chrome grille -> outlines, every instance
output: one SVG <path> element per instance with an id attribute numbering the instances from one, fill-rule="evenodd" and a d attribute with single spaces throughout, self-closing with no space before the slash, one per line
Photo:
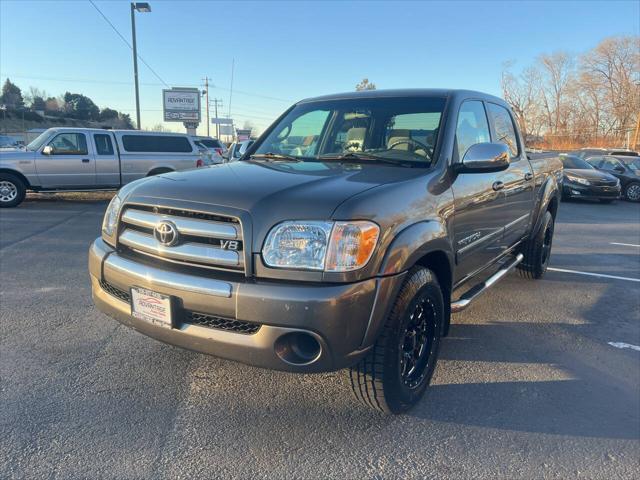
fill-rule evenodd
<path id="1" fill-rule="evenodd" d="M 139 206 L 127 206 L 121 217 L 121 227 L 119 237 L 119 244 L 128 248 L 134 252 L 152 256 L 172 262 L 236 271 L 244 271 L 243 238 L 241 224 L 236 218 L 182 210 Z M 178 241 L 170 245 L 161 243 L 154 235 L 155 226 L 164 221 L 171 222 L 178 234 Z"/>

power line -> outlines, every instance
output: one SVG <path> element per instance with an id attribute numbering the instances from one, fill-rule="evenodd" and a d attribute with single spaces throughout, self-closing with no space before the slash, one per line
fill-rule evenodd
<path id="1" fill-rule="evenodd" d="M 97 6 L 93 0 L 88 0 L 89 2 L 96 10 L 102 17 L 111 27 L 127 46 L 132 50 L 134 50 L 132 46 L 119 31 L 115 26 Z M 139 54 L 137 54 L 137 57 L 167 88 L 171 87 L 159 76 Z"/>
<path id="2" fill-rule="evenodd" d="M 131 82 L 124 81 L 104 80 L 67 78 L 59 77 L 51 77 L 31 75 L 26 75 L 10 73 L 2 73 L 3 76 L 33 80 L 40 80 L 60 82 L 80 83 L 99 84 L 131 85 Z M 248 96 L 284 102 L 289 104 L 294 102 L 294 100 L 275 97 L 246 91 L 242 91 L 234 89 L 234 93 Z M 153 86 L 169 86 L 165 83 L 145 82 L 140 82 L 140 85 Z M 174 82 L 174 84 L 186 87 L 192 87 L 196 88 L 200 86 L 187 82 Z M 230 89 L 213 85 L 210 85 L 210 89 L 216 89 L 229 91 Z"/>

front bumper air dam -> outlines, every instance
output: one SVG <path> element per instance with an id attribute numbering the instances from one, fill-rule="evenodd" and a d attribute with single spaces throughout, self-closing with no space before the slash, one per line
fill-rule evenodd
<path id="1" fill-rule="evenodd" d="M 395 292 L 404 274 L 367 280 L 351 284 L 314 284 L 273 282 L 229 281 L 180 273 L 119 255 L 114 249 L 98 237 L 89 250 L 89 267 L 92 284 L 92 297 L 98 309 L 127 326 L 163 342 L 207 354 L 265 368 L 296 372 L 316 372 L 337 370 L 354 364 L 366 354 L 375 335 L 368 326 L 384 324 L 379 317 L 387 314 L 391 292 Z M 169 329 L 132 317 L 129 303 L 113 295 L 103 288 L 102 281 L 126 293 L 132 285 L 178 297 L 182 309 L 262 325 L 255 334 L 243 334 L 185 323 L 181 323 Z M 320 347 L 319 355 L 304 363 L 282 360 L 282 336 L 296 333 L 308 334 L 316 340 Z M 366 334 L 368 344 L 362 344 Z"/>

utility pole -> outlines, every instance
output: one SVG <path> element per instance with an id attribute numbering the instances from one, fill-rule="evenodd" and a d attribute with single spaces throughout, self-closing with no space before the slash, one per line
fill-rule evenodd
<path id="1" fill-rule="evenodd" d="M 228 118 L 231 118 L 231 105 L 233 89 L 234 72 L 235 62 L 235 58 L 232 59 L 231 75 L 230 92 L 229 97 L 228 114 Z"/>
<path id="2" fill-rule="evenodd" d="M 222 100 L 215 97 L 212 101 L 214 106 L 214 111 L 216 122 L 216 138 L 218 139 L 220 138 L 218 116 L 218 107 L 222 108 Z"/>
<path id="3" fill-rule="evenodd" d="M 132 36 L 132 44 L 134 68 L 135 95 L 136 105 L 136 113 L 137 129 L 140 130 L 141 128 L 139 94 L 138 73 L 137 52 L 137 47 L 135 23 L 135 12 L 147 13 L 151 11 L 151 8 L 149 4 L 145 2 L 131 2 L 130 6 L 131 14 Z"/>
<path id="4" fill-rule="evenodd" d="M 207 136 L 210 136 L 210 125 L 209 104 L 209 78 L 205 76 L 204 83 L 205 81 L 206 99 L 206 114 L 207 132 Z"/>

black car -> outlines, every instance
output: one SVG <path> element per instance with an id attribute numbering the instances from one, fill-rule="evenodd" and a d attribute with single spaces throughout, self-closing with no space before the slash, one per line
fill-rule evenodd
<path id="1" fill-rule="evenodd" d="M 627 200 L 636 202 L 640 201 L 640 157 L 621 155 L 607 155 L 603 156 L 594 156 L 587 159 L 587 162 L 601 171 L 612 175 L 618 178 L 621 184 L 622 194 Z"/>
<path id="2" fill-rule="evenodd" d="M 570 155 L 576 156 L 582 159 L 586 159 L 595 156 L 603 156 L 607 155 L 620 156 L 627 156 L 638 157 L 640 154 L 635 151 L 622 148 L 615 148 L 611 149 L 603 148 L 585 148 L 571 152 L 570 151 Z"/>
<path id="3" fill-rule="evenodd" d="M 609 203 L 619 198 L 621 193 L 621 188 L 620 181 L 614 176 L 596 169 L 589 163 L 576 156 L 570 155 L 561 155 L 561 159 L 564 167 L 563 176 L 562 199 L 575 198 L 580 198 L 597 199 L 605 203 Z"/>

